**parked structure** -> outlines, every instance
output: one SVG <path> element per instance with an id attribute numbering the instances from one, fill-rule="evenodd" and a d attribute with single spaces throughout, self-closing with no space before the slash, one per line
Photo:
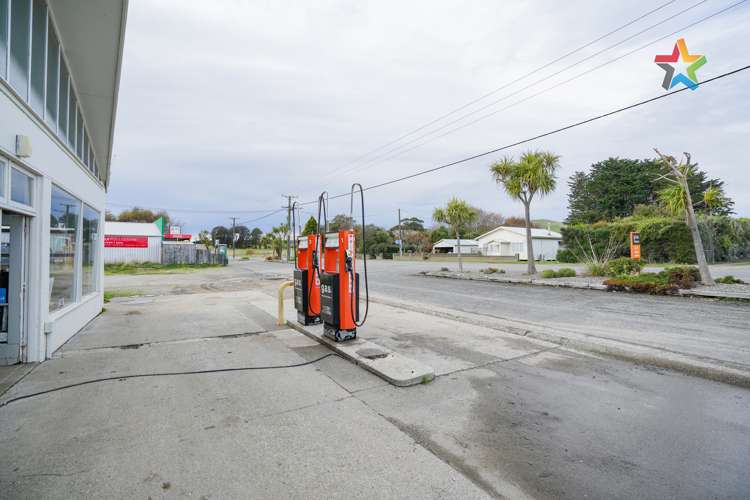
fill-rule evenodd
<path id="1" fill-rule="evenodd" d="M 103 304 L 102 281 L 103 268 L 102 249 L 106 189 L 110 176 L 110 164 L 127 6 L 127 0 L 80 1 L 76 0 L 0 0 L 0 213 L 4 238 L 0 287 L 0 316 L 0 364 L 43 360 L 99 313 Z"/>
<path id="2" fill-rule="evenodd" d="M 488 256 L 515 257 L 519 260 L 528 260 L 526 233 L 526 229 L 522 227 L 501 226 L 481 235 L 476 239 L 480 246 L 482 254 Z M 562 238 L 562 234 L 545 229 L 531 228 L 532 235 L 533 253 L 535 260 L 555 260 Z"/>
<path id="3" fill-rule="evenodd" d="M 162 255 L 162 236 L 156 224 L 152 223 L 119 222 L 108 221 L 105 223 L 104 250 L 104 263 L 141 263 L 145 262 L 160 263 Z"/>
<path id="4" fill-rule="evenodd" d="M 435 254 L 459 254 L 458 239 L 441 239 L 434 244 L 432 252 Z M 475 240 L 468 239 L 466 240 L 462 239 L 461 242 L 460 251 L 462 255 L 467 254 L 478 254 L 480 251 L 479 243 Z"/>

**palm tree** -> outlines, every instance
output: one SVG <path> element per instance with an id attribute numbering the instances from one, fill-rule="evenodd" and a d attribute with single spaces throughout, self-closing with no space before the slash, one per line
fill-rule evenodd
<path id="1" fill-rule="evenodd" d="M 445 208 L 436 208 L 433 213 L 433 219 L 435 222 L 448 224 L 452 229 L 456 237 L 457 242 L 458 254 L 459 272 L 463 272 L 460 233 L 466 226 L 474 221 L 477 217 L 477 212 L 465 201 L 452 196 Z"/>
<path id="2" fill-rule="evenodd" d="M 691 164 L 691 157 L 690 153 L 683 153 L 686 161 L 678 163 L 673 156 L 664 155 L 656 148 L 655 150 L 663 163 L 668 173 L 659 178 L 673 183 L 659 193 L 661 202 L 673 213 L 684 212 L 687 224 L 691 233 L 702 283 L 706 285 L 714 285 L 715 283 L 710 273 L 704 249 L 695 214 L 687 179 L 691 172 L 695 170 L 696 164 Z M 716 203 L 718 195 L 712 188 L 707 197 L 705 193 L 703 202 L 708 205 Z"/>
<path id="3" fill-rule="evenodd" d="M 490 170 L 496 182 L 502 184 L 507 194 L 512 198 L 522 202 L 525 210 L 525 221 L 527 245 L 527 273 L 531 275 L 536 274 L 534 259 L 533 243 L 531 231 L 530 204 L 536 195 L 541 197 L 552 192 L 556 186 L 556 171 L 559 167 L 559 156 L 550 152 L 534 151 L 529 151 L 522 154 L 520 161 L 516 162 L 512 157 L 507 157 L 491 166 Z"/>

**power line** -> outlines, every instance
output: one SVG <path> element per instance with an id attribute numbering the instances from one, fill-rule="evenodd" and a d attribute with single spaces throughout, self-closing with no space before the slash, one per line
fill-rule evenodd
<path id="1" fill-rule="evenodd" d="M 238 222 L 237 225 L 242 225 L 258 221 L 264 219 L 281 212 L 286 211 L 286 207 L 282 207 L 284 208 L 277 209 L 262 216 L 256 218 Z"/>
<path id="2" fill-rule="evenodd" d="M 348 173 L 359 170 L 373 164 L 395 157 L 391 155 L 407 146 L 447 128 L 495 105 L 528 89 L 546 81 L 629 41 L 701 5 L 707 2 L 707 0 L 701 0 L 696 3 L 641 30 L 636 33 L 575 62 L 555 72 L 534 81 L 514 91 L 460 116 L 434 129 L 409 140 L 376 156 L 363 164 L 344 170 L 342 173 Z M 626 56 L 620 56 L 612 60 L 576 77 L 577 78 Z M 641 50 L 647 46 L 687 28 L 682 28 L 677 31 L 653 41 L 637 50 Z M 716 15 L 746 1 L 741 1 L 713 15 Z M 709 18 L 703 18 L 697 22 L 702 22 Z M 411 151 L 411 148 L 403 152 Z M 689 27 L 697 23 L 692 23 Z"/>
<path id="3" fill-rule="evenodd" d="M 539 71 L 543 70 L 552 65 L 567 58 L 616 33 L 628 27 L 675 2 L 677 0 L 670 0 L 653 9 L 581 46 L 568 52 L 541 66 L 524 74 L 519 77 L 496 88 L 434 119 L 429 122 L 414 129 L 404 134 L 393 140 L 371 150 L 356 158 L 350 162 L 332 171 L 329 175 L 354 164 L 365 158 L 414 134 L 485 99 L 510 86 L 521 81 Z"/>
<path id="4" fill-rule="evenodd" d="M 179 213 L 180 212 L 193 213 L 222 214 L 226 213 L 230 214 L 241 213 L 258 213 L 267 211 L 267 209 L 232 210 L 213 210 L 203 209 L 181 208 L 175 208 L 159 207 L 147 206 L 139 204 L 126 204 L 108 201 L 106 202 L 107 206 L 112 206 L 128 208 L 139 208 L 158 211 L 163 211 Z"/>
<path id="5" fill-rule="evenodd" d="M 577 122 L 496 148 L 454 161 L 397 178 L 366 187 L 363 191 L 369 191 L 438 171 L 443 169 L 461 164 L 502 151 L 507 149 L 566 131 L 598 120 L 672 96 L 690 89 L 684 86 L 683 88 L 670 92 L 626 106 Z M 726 77 L 731 76 L 750 69 L 750 64 L 711 78 L 699 83 L 698 86 L 703 86 Z M 351 195 L 347 192 L 328 197 L 331 199 L 335 199 Z M 300 203 L 306 205 L 317 203 L 317 200 Z"/>
<path id="6" fill-rule="evenodd" d="M 523 98 L 509 105 L 481 116 L 476 119 L 449 130 L 444 133 L 421 142 L 407 149 L 397 152 L 393 155 L 384 157 L 378 160 L 377 163 L 384 161 L 391 160 L 425 145 L 439 139 L 477 123 L 508 109 L 569 83 L 628 56 L 676 34 L 682 32 L 723 13 L 747 1 L 748 0 L 741 0 L 729 6 L 670 33 L 638 47 L 615 58 L 593 67 L 570 78 Z M 359 167 L 351 170 L 352 172 L 361 168 Z M 439 131 L 439 128 L 432 133 Z"/>

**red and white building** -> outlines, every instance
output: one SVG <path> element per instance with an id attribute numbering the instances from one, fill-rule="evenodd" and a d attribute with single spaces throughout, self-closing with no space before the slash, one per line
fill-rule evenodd
<path id="1" fill-rule="evenodd" d="M 104 230 L 104 263 L 139 263 L 146 262 L 161 263 L 162 235 L 157 225 L 152 223 L 118 222 L 106 221 Z"/>

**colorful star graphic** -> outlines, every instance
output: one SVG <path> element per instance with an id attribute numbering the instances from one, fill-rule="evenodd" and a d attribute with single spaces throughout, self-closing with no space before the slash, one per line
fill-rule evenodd
<path id="1" fill-rule="evenodd" d="M 662 86 L 665 90 L 669 90 L 679 83 L 683 83 L 687 87 L 693 90 L 697 89 L 699 83 L 695 71 L 707 62 L 705 55 L 689 54 L 684 38 L 679 38 L 675 44 L 672 54 L 655 56 L 654 62 L 665 71 L 665 75 Z M 680 72 L 675 75 L 675 68 L 671 63 L 677 63 L 681 57 L 683 63 L 689 63 L 686 69 L 687 74 Z"/>

